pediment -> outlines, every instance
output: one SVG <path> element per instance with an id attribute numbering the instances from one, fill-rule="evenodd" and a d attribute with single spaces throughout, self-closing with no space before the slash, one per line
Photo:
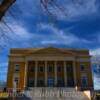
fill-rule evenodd
<path id="1" fill-rule="evenodd" d="M 67 55 L 71 56 L 76 55 L 74 53 L 66 50 L 67 51 L 60 50 L 62 49 L 51 47 L 47 47 L 49 48 L 42 48 L 31 53 L 31 55 L 38 55 L 36 54 L 41 55 Z"/>

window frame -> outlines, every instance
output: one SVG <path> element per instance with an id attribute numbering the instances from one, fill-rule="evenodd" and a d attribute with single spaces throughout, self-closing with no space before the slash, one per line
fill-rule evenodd
<path id="1" fill-rule="evenodd" d="M 38 72 L 42 72 L 40 73 L 44 72 L 44 65 L 39 65 L 38 68 Z M 42 67 L 42 71 L 41 69 Z"/>
<path id="2" fill-rule="evenodd" d="M 58 78 L 57 81 L 57 86 L 60 87 L 64 87 L 65 83 L 64 85 L 64 80 L 61 76 L 61 78 Z"/>
<path id="3" fill-rule="evenodd" d="M 29 78 L 28 80 L 28 84 L 30 87 L 34 87 L 35 79 L 33 78 Z"/>
<path id="4" fill-rule="evenodd" d="M 15 64 L 14 67 L 14 72 L 20 72 L 20 64 Z"/>
<path id="5" fill-rule="evenodd" d="M 29 67 L 28 71 L 33 72 L 35 72 L 35 67 L 33 66 L 29 66 Z"/>
<path id="6" fill-rule="evenodd" d="M 60 72 L 58 73 L 62 72 L 62 68 L 61 65 L 58 65 L 57 68 L 57 72 Z M 59 70 L 59 68 L 60 68 L 60 69 Z"/>
<path id="7" fill-rule="evenodd" d="M 82 72 L 86 71 L 85 64 L 80 64 L 80 71 Z M 85 68 L 82 68 L 83 67 Z"/>
<path id="8" fill-rule="evenodd" d="M 37 85 L 40 87 L 44 87 L 45 86 L 45 82 L 44 79 L 41 78 L 37 80 Z"/>
<path id="9" fill-rule="evenodd" d="M 53 73 L 54 71 L 54 67 L 51 65 L 50 64 L 47 68 L 47 70 L 49 73 Z"/>

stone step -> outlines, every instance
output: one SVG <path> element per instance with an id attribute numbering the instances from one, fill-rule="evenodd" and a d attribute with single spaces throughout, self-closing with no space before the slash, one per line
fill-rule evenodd
<path id="1" fill-rule="evenodd" d="M 30 88 L 29 90 L 25 91 L 25 96 L 31 99 L 32 100 L 89 100 L 85 95 L 83 92 L 79 91 L 77 91 L 73 88 Z"/>

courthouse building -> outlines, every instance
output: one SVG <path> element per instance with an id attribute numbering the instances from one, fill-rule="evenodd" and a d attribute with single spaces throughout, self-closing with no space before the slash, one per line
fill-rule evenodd
<path id="1" fill-rule="evenodd" d="M 9 88 L 13 88 L 14 86 L 14 82 L 16 82 L 17 86 L 17 88 L 22 90 L 29 87 L 71 87 L 79 89 L 92 89 L 93 87 L 92 73 L 91 68 L 91 64 L 90 60 L 91 56 L 89 54 L 89 50 L 81 49 L 74 49 L 62 48 L 48 47 L 46 48 L 31 48 L 23 49 L 19 48 L 14 48 L 10 50 L 9 61 L 8 72 L 7 83 L 7 87 Z"/>

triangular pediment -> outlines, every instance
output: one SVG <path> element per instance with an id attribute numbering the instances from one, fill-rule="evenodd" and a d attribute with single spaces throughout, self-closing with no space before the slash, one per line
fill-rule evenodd
<path id="1" fill-rule="evenodd" d="M 70 56 L 74 55 L 74 53 L 66 50 L 67 51 L 60 50 L 62 49 L 51 47 L 47 47 L 49 48 L 42 48 L 31 53 L 31 54 L 35 55 L 34 54 L 46 55 L 44 54 L 49 55 L 49 54 L 52 55 L 70 55 Z"/>

